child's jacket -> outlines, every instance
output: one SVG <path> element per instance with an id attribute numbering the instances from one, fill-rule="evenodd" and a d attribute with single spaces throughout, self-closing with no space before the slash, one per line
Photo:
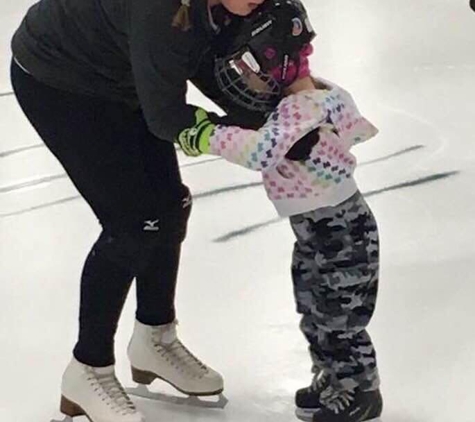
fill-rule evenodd
<path id="1" fill-rule="evenodd" d="M 329 89 L 304 91 L 284 98 L 262 128 L 257 131 L 218 125 L 210 140 L 211 145 L 210 152 L 220 156 L 233 163 L 262 172 L 264 184 L 268 195 L 274 204 L 279 214 L 284 217 L 303 213 L 323 207 L 334 206 L 341 203 L 353 195 L 357 190 L 353 175 L 357 160 L 350 152 L 351 146 L 369 139 L 376 135 L 378 131 L 368 120 L 361 116 L 350 94 L 336 85 L 327 81 L 320 80 Z M 291 161 L 286 159 L 285 155 L 297 141 L 316 128 L 320 128 L 320 140 L 312 150 L 309 158 L 305 161 Z"/>

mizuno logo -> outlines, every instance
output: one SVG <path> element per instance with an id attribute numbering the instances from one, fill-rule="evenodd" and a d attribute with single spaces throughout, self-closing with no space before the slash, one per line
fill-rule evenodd
<path id="1" fill-rule="evenodd" d="M 148 220 L 144 222 L 145 224 L 144 228 L 142 229 L 145 231 L 153 231 L 155 232 L 160 230 L 158 225 L 159 221 L 160 220 Z"/>

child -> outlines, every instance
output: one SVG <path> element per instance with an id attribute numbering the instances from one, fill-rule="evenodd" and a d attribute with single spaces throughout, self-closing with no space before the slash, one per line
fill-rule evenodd
<path id="1" fill-rule="evenodd" d="M 239 27 L 241 37 L 234 37 L 241 45 L 231 45 L 231 53 L 220 60 L 217 67 L 217 74 L 222 90 L 239 105 L 255 111 L 264 111 L 273 108 L 284 92 L 288 94 L 270 113 L 264 126 L 257 131 L 213 125 L 204 113 L 198 118 L 202 123 L 200 133 L 178 141 L 188 155 L 198 155 L 203 152 L 219 155 L 231 162 L 262 172 L 265 187 L 279 214 L 288 217 L 296 237 L 292 265 L 292 274 L 298 312 L 302 314 L 301 329 L 309 342 L 315 377 L 311 387 L 297 391 L 296 400 L 299 415 L 313 415 L 314 422 L 363 422 L 379 417 L 382 412 L 382 400 L 379 390 L 379 379 L 374 348 L 366 329 L 374 310 L 378 285 L 379 249 L 377 225 L 372 213 L 358 189 L 353 177 L 356 161 L 350 151 L 351 147 L 376 135 L 377 129 L 360 115 L 349 93 L 336 85 L 324 80 L 311 78 L 308 68 L 308 56 L 313 50 L 303 42 L 307 33 L 308 43 L 314 35 L 300 0 L 270 0 Z"/>

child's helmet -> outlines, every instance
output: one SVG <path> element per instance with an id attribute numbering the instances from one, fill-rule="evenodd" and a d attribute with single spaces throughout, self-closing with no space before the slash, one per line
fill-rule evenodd
<path id="1" fill-rule="evenodd" d="M 215 66 L 215 75 L 221 90 L 234 102 L 253 111 L 268 111 L 274 108 L 281 98 L 283 88 L 292 84 L 298 76 L 300 63 L 301 52 L 316 36 L 301 0 L 267 0 L 250 15 L 240 20 L 229 28 L 224 30 L 220 37 L 220 45 Z"/>

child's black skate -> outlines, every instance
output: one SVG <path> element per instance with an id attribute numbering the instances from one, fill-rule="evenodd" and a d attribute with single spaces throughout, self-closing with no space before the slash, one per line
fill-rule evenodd
<path id="1" fill-rule="evenodd" d="M 295 398 L 296 410 L 296 414 L 299 419 L 311 421 L 315 412 L 321 409 L 320 399 L 320 395 L 329 385 L 329 376 L 322 371 L 318 374 L 316 374 L 310 386 L 305 388 L 299 389 L 296 393 Z"/>
<path id="2" fill-rule="evenodd" d="M 353 391 L 336 391 L 331 386 L 321 393 L 320 397 L 321 409 L 314 414 L 313 422 L 368 422 L 372 421 L 376 422 L 382 413 L 383 403 L 381 395 L 379 390 L 369 391 L 362 391 L 358 389 Z"/>

